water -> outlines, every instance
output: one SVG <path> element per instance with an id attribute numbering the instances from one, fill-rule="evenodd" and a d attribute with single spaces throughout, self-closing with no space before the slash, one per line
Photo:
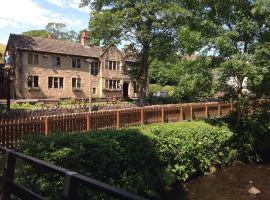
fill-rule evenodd
<path id="1" fill-rule="evenodd" d="M 183 186 L 184 189 L 179 188 L 179 190 L 173 192 L 163 199 L 178 200 L 184 199 L 187 200 L 255 200 L 270 200 L 270 164 L 266 165 L 259 165 L 251 164 L 249 165 L 241 165 L 225 169 L 219 172 L 215 175 L 206 176 L 200 177 L 190 181 Z M 260 190 L 261 194 L 256 195 L 249 194 L 248 190 L 253 186 Z"/>

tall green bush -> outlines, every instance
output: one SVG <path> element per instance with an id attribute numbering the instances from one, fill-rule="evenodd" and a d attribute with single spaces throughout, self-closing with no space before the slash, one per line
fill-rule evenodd
<path id="1" fill-rule="evenodd" d="M 151 125 L 135 128 L 125 129 L 114 131 L 101 131 L 88 133 L 71 134 L 73 135 L 52 134 L 47 137 L 37 136 L 32 136 L 26 139 L 22 148 L 24 153 L 46 160 L 50 162 L 78 172 L 85 175 L 105 182 L 135 193 L 154 199 L 158 199 L 165 186 L 171 186 L 176 183 L 181 182 L 200 174 L 208 173 L 211 166 L 215 166 L 220 167 L 231 163 L 236 160 L 237 151 L 231 147 L 231 140 L 233 133 L 225 126 L 219 127 L 215 127 L 204 122 L 186 122 L 184 123 L 175 123 L 160 125 Z M 53 199 L 57 198 L 53 194 L 57 191 L 61 191 L 61 180 L 56 178 L 48 184 L 44 183 L 46 177 L 34 171 L 29 172 L 29 168 L 23 170 L 18 181 L 31 187 L 36 184 L 35 189 L 44 194 L 48 194 Z M 95 195 L 95 199 L 102 199 L 102 196 Z"/>

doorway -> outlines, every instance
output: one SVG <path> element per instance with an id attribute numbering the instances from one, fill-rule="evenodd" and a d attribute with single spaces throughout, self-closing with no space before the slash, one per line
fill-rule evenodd
<path id="1" fill-rule="evenodd" d="M 128 95 L 129 83 L 125 82 L 123 84 L 123 98 L 128 98 Z"/>

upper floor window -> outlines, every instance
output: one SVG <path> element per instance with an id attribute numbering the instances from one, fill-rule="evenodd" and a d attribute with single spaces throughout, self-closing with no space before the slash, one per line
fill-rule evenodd
<path id="1" fill-rule="evenodd" d="M 99 73 L 99 63 L 97 62 L 92 62 L 91 65 L 91 74 L 95 76 Z"/>
<path id="2" fill-rule="evenodd" d="M 72 78 L 72 88 L 75 89 L 81 88 L 81 79 L 79 78 Z"/>
<path id="3" fill-rule="evenodd" d="M 59 88 L 63 89 L 63 79 L 65 78 L 61 77 L 48 77 L 48 88 L 52 88 L 59 89 Z"/>
<path id="4" fill-rule="evenodd" d="M 39 82 L 38 84 L 39 80 L 39 77 L 37 76 L 28 76 L 28 87 L 31 88 L 35 87 L 39 87 Z"/>
<path id="5" fill-rule="evenodd" d="M 78 58 L 72 58 L 72 68 L 81 68 L 81 60 Z"/>
<path id="6" fill-rule="evenodd" d="M 57 56 L 53 56 L 51 57 L 52 65 L 53 66 L 55 66 L 60 67 L 61 65 L 61 57 Z"/>
<path id="7" fill-rule="evenodd" d="M 118 70 L 119 72 L 120 68 L 120 62 L 116 61 L 114 61 L 106 60 L 105 63 L 105 68 L 111 70 Z"/>
<path id="8" fill-rule="evenodd" d="M 38 65 L 39 63 L 39 55 L 37 54 L 32 53 L 28 53 L 28 64 L 33 64 Z"/>

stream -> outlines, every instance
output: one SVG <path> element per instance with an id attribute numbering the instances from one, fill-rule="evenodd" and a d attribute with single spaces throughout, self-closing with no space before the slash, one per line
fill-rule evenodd
<path id="1" fill-rule="evenodd" d="M 240 165 L 232 167 L 226 168 L 218 172 L 214 175 L 205 176 L 199 177 L 188 182 L 176 191 L 172 192 L 164 197 L 163 196 L 163 200 L 254 200 L 252 199 L 261 200 L 270 200 L 270 164 L 264 165 L 248 164 L 250 165 Z M 248 192 L 251 187 L 255 187 L 262 193 L 255 195 Z"/>

